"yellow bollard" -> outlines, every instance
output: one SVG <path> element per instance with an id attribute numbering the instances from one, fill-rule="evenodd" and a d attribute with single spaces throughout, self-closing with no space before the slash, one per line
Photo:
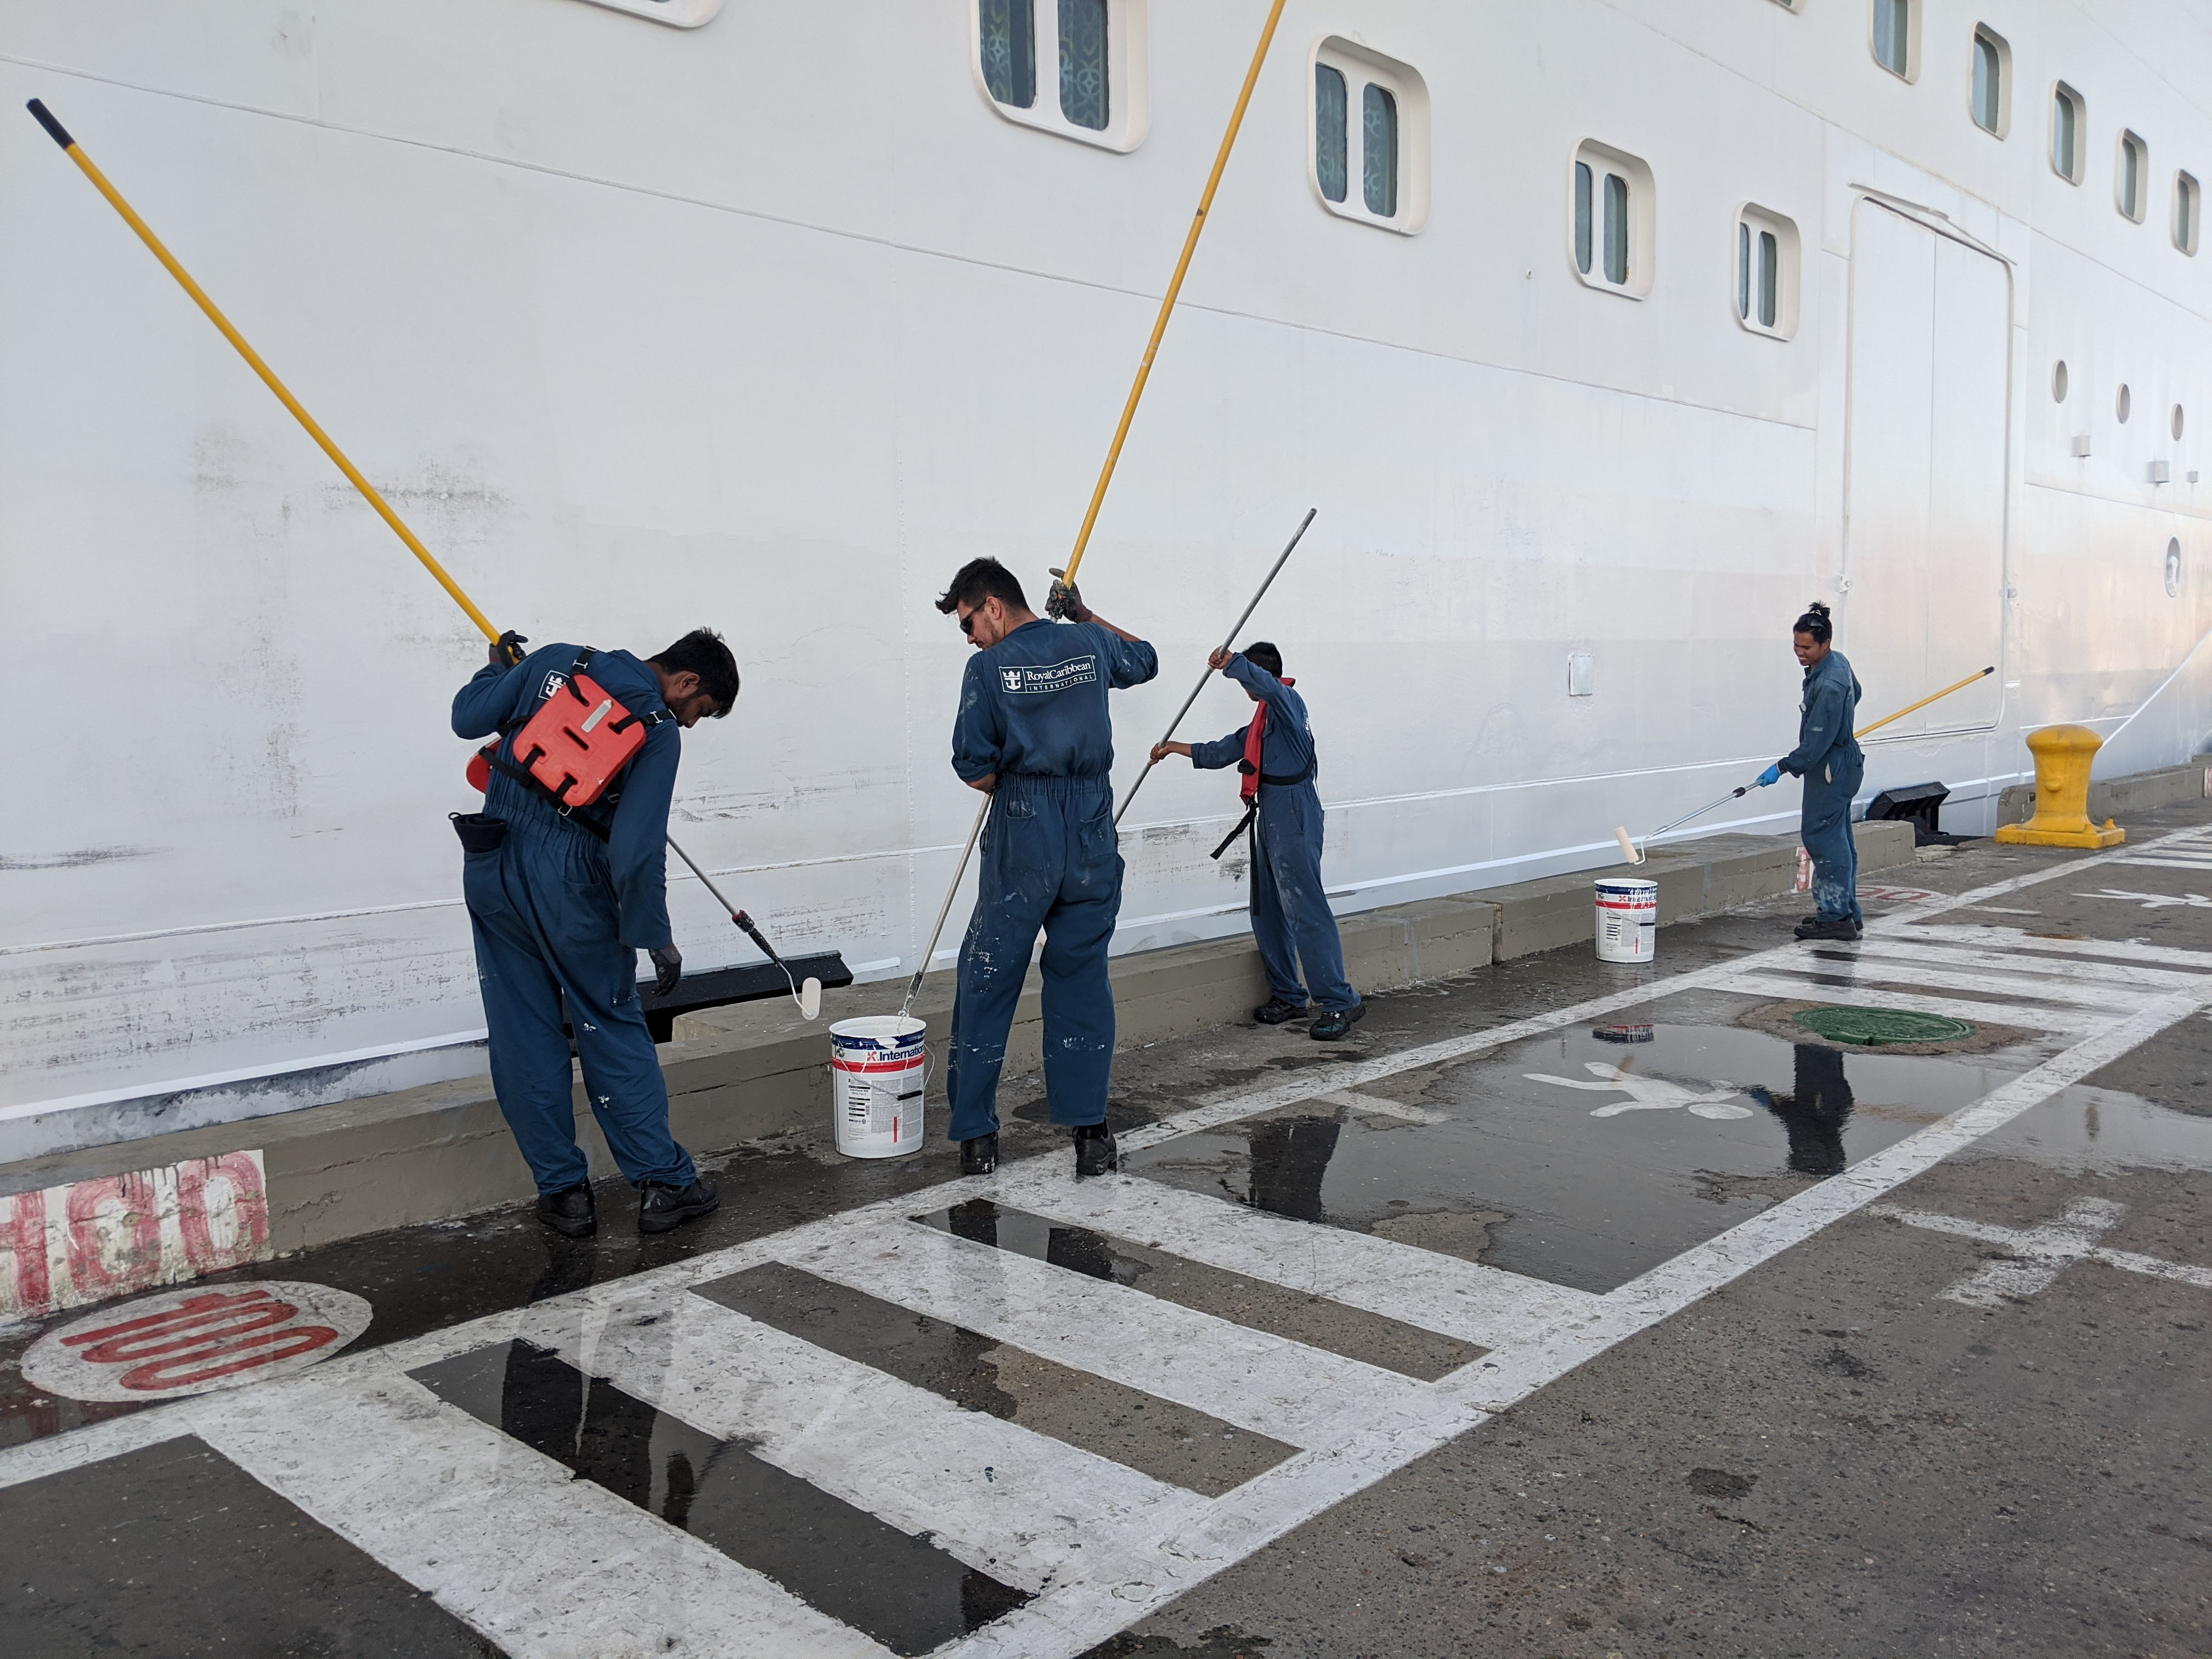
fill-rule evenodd
<path id="1" fill-rule="evenodd" d="M 2095 732 L 2081 726 L 2063 725 L 2038 729 L 2025 738 L 2036 763 L 2035 812 L 2027 823 L 1998 827 L 1994 838 L 2002 843 L 2094 849 L 2110 848 L 2124 842 L 2126 833 L 2108 818 L 2101 828 L 2092 823 L 2086 811 L 2092 762 L 2103 740 Z"/>

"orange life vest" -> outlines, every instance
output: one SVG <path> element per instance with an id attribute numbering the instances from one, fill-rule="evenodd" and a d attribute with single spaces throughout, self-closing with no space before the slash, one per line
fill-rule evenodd
<path id="1" fill-rule="evenodd" d="M 495 769 L 526 784 L 564 816 L 602 799 L 622 770 L 643 746 L 650 728 L 674 718 L 665 708 L 635 714 L 584 672 L 597 651 L 584 647 L 567 674 L 564 684 L 545 697 L 519 732 L 479 750 L 469 763 L 468 781 L 479 790 L 488 790 L 490 773 Z M 577 820 L 604 838 L 605 830 L 588 817 Z M 510 761 L 498 752 L 504 745 L 515 758 Z"/>

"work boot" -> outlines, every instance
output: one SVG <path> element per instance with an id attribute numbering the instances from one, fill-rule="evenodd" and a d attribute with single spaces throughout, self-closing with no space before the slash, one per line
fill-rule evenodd
<path id="1" fill-rule="evenodd" d="M 719 1193 L 713 1183 L 701 1176 L 684 1188 L 651 1182 L 645 1184 L 641 1192 L 638 1226 L 641 1234 L 656 1234 L 670 1231 L 684 1222 L 708 1215 L 719 1207 Z"/>
<path id="2" fill-rule="evenodd" d="M 588 1184 L 580 1183 L 554 1193 L 539 1194 L 536 1202 L 536 1218 L 567 1237 L 582 1237 L 592 1235 L 597 1229 L 592 1193 Z"/>
<path id="3" fill-rule="evenodd" d="M 999 1137 L 995 1131 L 964 1140 L 961 1144 L 961 1171 L 963 1176 L 981 1176 L 994 1173 L 999 1164 Z"/>
<path id="4" fill-rule="evenodd" d="M 1850 917 L 1827 917 L 1815 916 L 1800 924 L 1794 932 L 1798 940 L 1816 941 L 1854 942 L 1859 939 L 1862 929 Z"/>
<path id="5" fill-rule="evenodd" d="M 1075 1127 L 1073 1133 L 1077 1176 L 1080 1177 L 1097 1176 L 1111 1172 L 1118 1167 L 1118 1147 L 1110 1128 L 1102 1123 Z"/>
<path id="6" fill-rule="evenodd" d="M 1267 1002 L 1254 1011 L 1253 1017 L 1257 1023 L 1267 1025 L 1282 1024 L 1300 1017 L 1305 1012 L 1304 1004 L 1292 1002 L 1280 997 L 1272 995 Z"/>
<path id="7" fill-rule="evenodd" d="M 1308 1034 L 1312 1040 L 1322 1042 L 1340 1041 L 1348 1036 L 1351 1026 L 1364 1018 L 1366 1011 L 1364 1001 L 1348 1009 L 1326 1011 L 1310 1026 Z"/>

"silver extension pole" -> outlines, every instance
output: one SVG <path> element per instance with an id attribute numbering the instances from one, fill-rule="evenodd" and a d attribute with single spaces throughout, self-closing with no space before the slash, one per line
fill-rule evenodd
<path id="1" fill-rule="evenodd" d="M 1317 508 L 1311 508 L 1224 639 L 1222 648 L 1229 649 L 1287 561 L 1317 514 Z M 1209 663 L 1159 741 L 1163 743 L 1170 740 L 1213 673 Z M 1116 827 L 1149 773 L 1158 763 L 1148 759 L 1146 766 L 1121 803 L 1114 817 Z"/>
<path id="2" fill-rule="evenodd" d="M 931 963 L 954 898 L 993 803 L 993 795 L 986 793 L 971 830 L 930 936 L 909 984 L 902 1007 L 902 1018 L 910 1014 L 911 1006 Z"/>

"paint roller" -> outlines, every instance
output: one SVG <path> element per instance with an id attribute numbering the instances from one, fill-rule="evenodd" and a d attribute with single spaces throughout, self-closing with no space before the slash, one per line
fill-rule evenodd
<path id="1" fill-rule="evenodd" d="M 1987 666 L 1857 731 L 1855 737 L 1863 737 L 1933 702 L 1978 682 L 1996 672 L 1994 665 Z M 1645 847 L 1662 836 L 1761 787 L 1757 781 L 1739 787 L 1688 814 L 1649 833 L 1640 839 Z M 1627 863 L 1638 866 L 1645 862 L 1649 854 L 1632 839 L 1624 827 L 1617 827 L 1613 834 Z"/>
<path id="2" fill-rule="evenodd" d="M 88 179 L 360 494 L 493 644 L 501 642 L 501 632 L 459 586 L 364 475 L 356 467 L 40 100 L 33 98 L 26 106 L 31 114 Z M 802 986 L 793 981 L 790 969 L 744 912 L 731 906 L 691 858 L 671 836 L 667 842 L 729 913 L 732 919 L 782 972 L 805 1019 L 816 1019 L 820 1007 L 821 981 L 809 977 Z M 521 659 L 519 649 L 507 647 L 511 662 Z"/>

